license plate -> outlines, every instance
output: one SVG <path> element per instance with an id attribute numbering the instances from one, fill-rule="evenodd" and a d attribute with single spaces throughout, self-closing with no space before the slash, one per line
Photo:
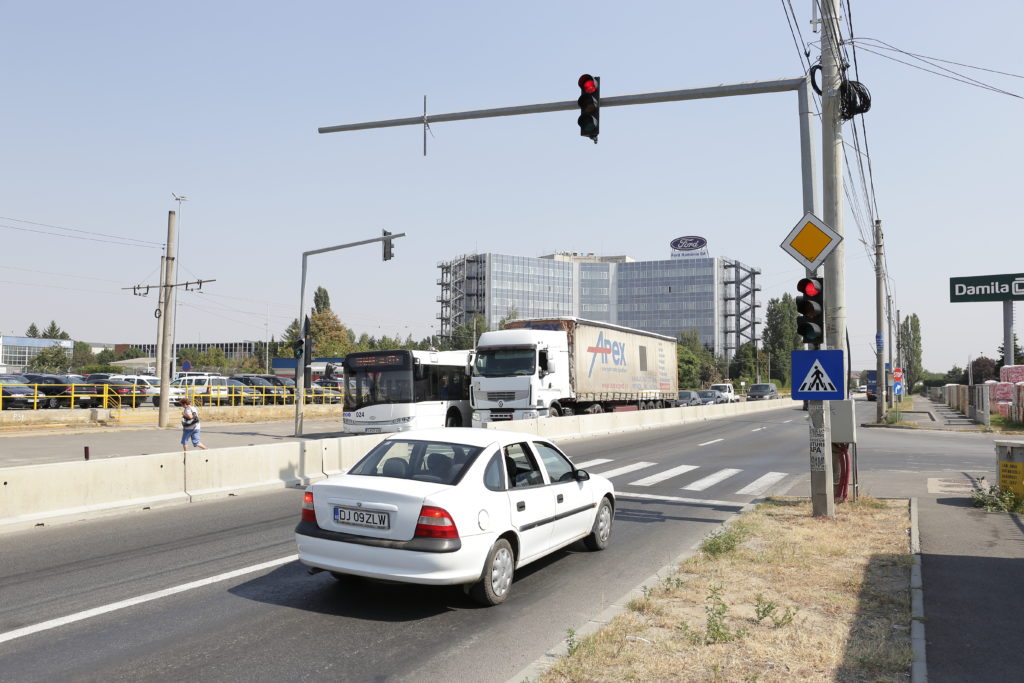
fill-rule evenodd
<path id="1" fill-rule="evenodd" d="M 334 507 L 334 520 L 336 523 L 385 530 L 390 528 L 389 512 L 371 511 L 342 507 Z"/>
<path id="2" fill-rule="evenodd" d="M 377 433 L 381 433 L 381 428 L 379 427 L 368 427 L 365 431 L 365 433 L 371 434 L 370 433 L 376 434 Z"/>

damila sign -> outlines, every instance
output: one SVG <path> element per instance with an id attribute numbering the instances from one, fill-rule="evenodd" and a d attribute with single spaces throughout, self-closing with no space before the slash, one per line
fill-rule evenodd
<path id="1" fill-rule="evenodd" d="M 950 302 L 1013 301 L 1024 300 L 1024 273 L 1019 274 L 1008 274 L 950 278 Z"/>

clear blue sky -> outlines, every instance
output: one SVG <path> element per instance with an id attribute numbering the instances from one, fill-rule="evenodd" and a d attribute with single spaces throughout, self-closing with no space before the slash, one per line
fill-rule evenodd
<path id="1" fill-rule="evenodd" d="M 598 146 L 578 136 L 574 111 L 434 125 L 426 159 L 417 126 L 319 136 L 318 126 L 416 116 L 427 94 L 430 113 L 438 113 L 575 99 L 579 73 L 600 75 L 604 96 L 801 76 L 804 69 L 780 2 L 597 2 L 592 16 L 580 17 L 581 2 L 380 2 L 179 2 L 41 2 L 0 4 L 0 81 L 5 103 L 0 109 L 0 332 L 13 335 L 54 320 L 78 340 L 133 343 L 155 339 L 155 294 L 143 299 L 119 288 L 155 282 L 173 192 L 185 195 L 180 224 L 180 279 L 217 279 L 201 293 L 183 294 L 177 329 L 178 341 L 260 339 L 279 334 L 297 314 L 302 251 L 378 236 L 382 228 L 408 233 L 385 264 L 376 245 L 311 258 L 309 287 L 326 286 L 339 318 L 358 333 L 427 336 L 436 325 L 438 262 L 474 250 L 537 256 L 563 250 L 666 259 L 671 238 L 692 233 L 708 237 L 710 252 L 762 268 L 763 301 L 792 291 L 803 269 L 777 246 L 802 214 L 796 96 L 787 94 L 605 109 Z M 1024 271 L 1024 232 L 1015 202 L 1022 182 L 1024 101 L 936 76 L 857 49 L 859 72 L 875 101 L 866 119 L 878 208 L 884 224 L 895 305 L 922 318 L 925 368 L 942 372 L 982 352 L 993 355 L 1002 338 L 1001 304 L 949 304 L 948 277 Z M 903 50 L 1007 72 L 1024 73 L 1019 43 L 1024 3 L 1008 0 L 972 7 L 960 2 L 876 3 L 853 1 L 854 35 L 883 40 Z M 849 322 L 854 368 L 873 366 L 874 275 L 849 206 L 846 219 Z M 945 65 L 1012 92 L 1024 93 L 1022 79 Z M 806 43 L 820 39 L 810 29 L 811 2 L 792 2 Z M 139 247 L 99 241 L 98 233 L 145 241 Z M 861 187 L 850 188 L 865 216 Z"/>

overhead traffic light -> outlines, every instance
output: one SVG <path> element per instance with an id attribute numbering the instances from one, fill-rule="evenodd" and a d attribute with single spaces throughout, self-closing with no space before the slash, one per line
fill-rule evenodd
<path id="1" fill-rule="evenodd" d="M 304 351 L 304 340 L 300 338 L 293 341 L 292 344 L 293 353 L 295 358 L 298 359 L 302 358 Z"/>
<path id="2" fill-rule="evenodd" d="M 824 303 L 823 282 L 822 278 L 804 278 L 799 281 L 797 288 L 800 293 L 795 300 L 797 310 L 799 314 L 797 321 L 797 332 L 801 337 L 804 343 L 817 346 L 823 343 L 824 339 L 825 314 Z"/>
<path id="3" fill-rule="evenodd" d="M 593 140 L 596 145 L 599 132 L 600 102 L 600 77 L 594 77 L 589 74 L 583 74 L 577 82 L 581 90 L 581 95 L 578 100 L 580 114 L 578 121 L 581 136 L 588 137 Z"/>
<path id="4" fill-rule="evenodd" d="M 390 231 L 382 230 L 382 234 L 385 238 L 382 242 L 382 248 L 383 260 L 386 261 L 392 259 L 394 254 L 393 251 L 393 239 L 388 237 L 393 233 Z"/>

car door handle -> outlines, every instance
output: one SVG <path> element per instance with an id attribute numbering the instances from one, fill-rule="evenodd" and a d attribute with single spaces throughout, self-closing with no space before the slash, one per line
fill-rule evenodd
<path id="1" fill-rule="evenodd" d="M 556 499 L 557 503 L 561 503 L 564 501 L 564 497 L 563 494 L 558 494 Z"/>
<path id="2" fill-rule="evenodd" d="M 526 505 L 524 501 L 518 501 L 516 507 L 517 511 L 523 511 L 526 509 Z"/>

